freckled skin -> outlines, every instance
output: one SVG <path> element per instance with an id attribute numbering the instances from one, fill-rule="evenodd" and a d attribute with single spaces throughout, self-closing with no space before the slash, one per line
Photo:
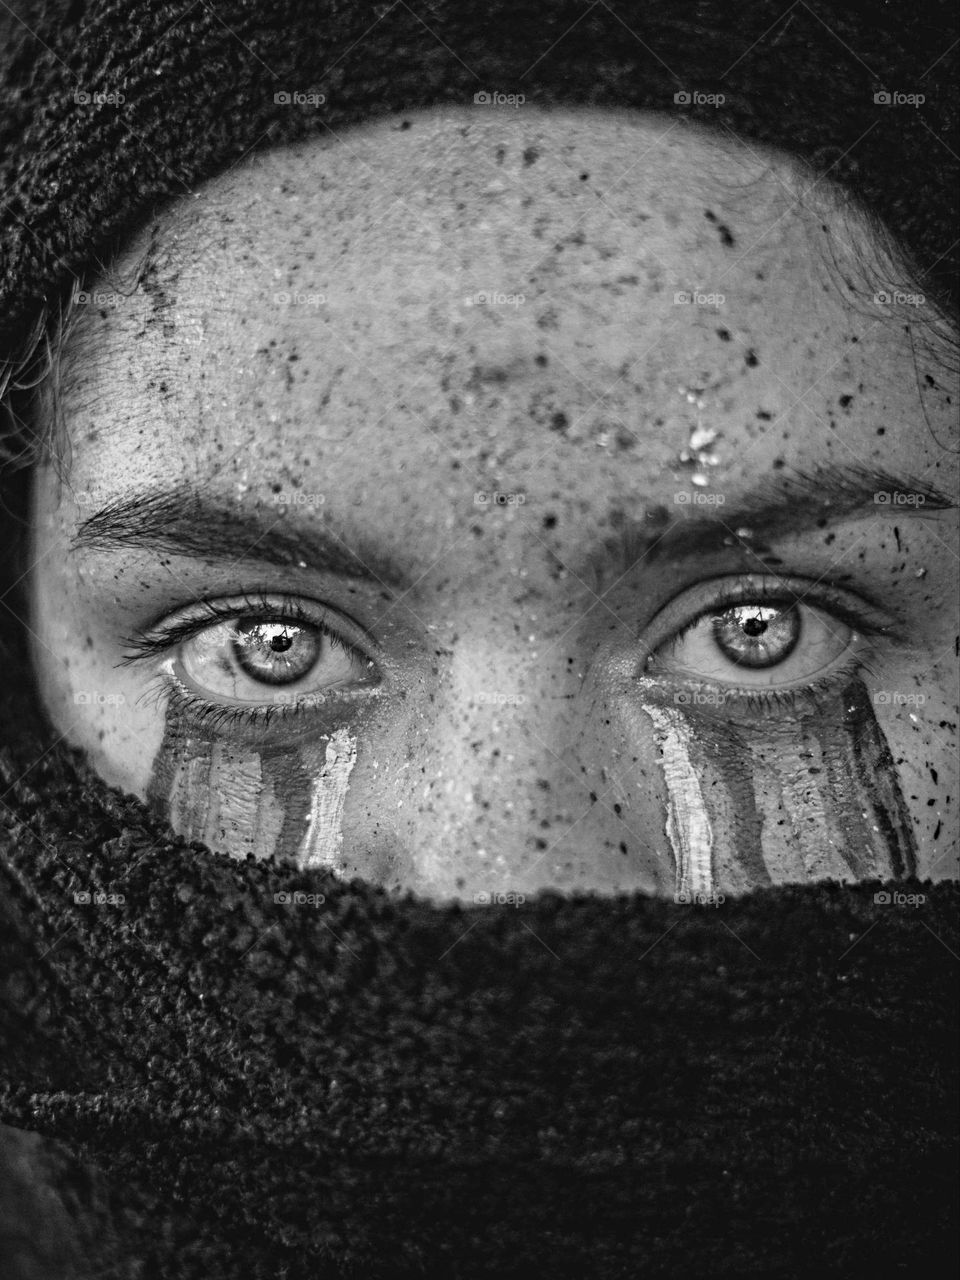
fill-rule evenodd
<path id="1" fill-rule="evenodd" d="M 84 363 L 62 405 L 72 444 L 67 487 L 47 467 L 36 484 L 34 625 L 40 682 L 52 719 L 108 779 L 143 796 L 165 768 L 163 708 L 144 698 L 144 668 L 119 667 L 120 637 L 201 597 L 264 589 L 309 597 L 350 615 L 376 636 L 386 658 L 383 698 L 342 721 L 359 742 L 343 819 L 345 871 L 440 898 L 543 888 L 674 892 L 657 745 L 642 716 L 619 722 L 613 693 L 638 662 L 638 638 L 670 597 L 699 580 L 777 565 L 816 581 L 824 574 L 899 605 L 909 617 L 909 647 L 882 647 L 865 688 L 924 698 L 871 704 L 899 777 L 921 875 L 955 877 L 957 723 L 954 648 L 956 526 L 951 517 L 899 524 L 899 550 L 889 522 L 871 516 L 749 553 L 722 549 L 682 568 L 651 558 L 594 572 L 583 560 L 633 522 L 646 528 L 686 513 L 674 500 L 702 470 L 727 502 L 784 469 L 833 462 L 911 472 L 951 493 L 957 486 L 949 379 L 894 319 L 871 312 L 868 298 L 840 293 L 835 271 L 858 227 L 831 238 L 819 211 L 796 203 L 789 165 L 644 116 L 526 108 L 511 115 L 455 110 L 414 113 L 404 131 L 391 119 L 249 159 L 149 225 L 117 265 L 122 271 L 149 254 L 147 278 L 116 308 L 81 317 Z M 411 570 L 405 595 L 292 570 L 134 554 L 67 557 L 62 550 L 79 523 L 109 501 L 179 480 L 294 524 L 326 523 L 346 541 L 377 539 Z M 747 828 L 743 813 L 716 834 L 724 859 Z M 77 690 L 118 691 L 124 704 L 75 703 Z M 708 449 L 691 449 L 691 434 L 707 426 L 716 433 Z M 679 292 L 723 296 L 713 304 L 677 304 Z M 741 889 L 757 883 L 740 863 Z M 775 721 L 757 737 L 775 743 Z"/>

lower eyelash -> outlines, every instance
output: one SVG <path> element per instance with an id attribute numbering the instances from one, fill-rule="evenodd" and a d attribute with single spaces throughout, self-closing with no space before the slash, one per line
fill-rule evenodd
<path id="1" fill-rule="evenodd" d="M 862 673 L 874 679 L 879 677 L 868 653 L 848 656 L 847 661 L 819 680 L 788 688 L 755 688 L 747 689 L 705 681 L 695 684 L 688 682 L 687 687 L 710 696 L 722 695 L 721 706 L 730 703 L 752 714 L 760 715 L 765 712 L 791 713 L 797 711 L 805 701 L 809 710 L 821 710 L 821 698 L 826 703 L 836 694 L 837 686 L 845 684 L 851 677 Z"/>
<path id="2" fill-rule="evenodd" d="M 169 668 L 159 671 L 138 700 L 138 704 L 149 701 L 157 708 L 166 698 L 166 707 L 190 720 L 194 725 L 217 728 L 244 726 L 262 728 L 279 720 L 316 712 L 319 705 L 326 701 L 333 703 L 345 701 L 337 696 L 337 691 L 320 692 L 290 702 L 278 703 L 252 703 L 248 705 L 217 703 L 209 701 L 186 688 Z M 373 695 L 373 689 L 368 689 L 365 696 Z"/>

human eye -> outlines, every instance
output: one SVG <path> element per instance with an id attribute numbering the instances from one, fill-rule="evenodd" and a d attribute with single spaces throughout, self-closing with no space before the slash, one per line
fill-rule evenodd
<path id="1" fill-rule="evenodd" d="M 718 892 L 742 892 L 758 885 L 824 879 L 902 878 L 916 869 L 916 845 L 895 762 L 878 721 L 868 684 L 894 655 L 911 647 L 904 623 L 852 591 L 818 580 L 765 574 L 709 579 L 681 592 L 660 611 L 641 636 L 642 654 L 631 685 L 645 724 L 649 721 L 662 777 L 662 798 L 668 816 L 664 830 L 673 853 L 678 901 L 710 900 Z"/>
<path id="2" fill-rule="evenodd" d="M 810 709 L 819 691 L 870 667 L 878 638 L 892 631 L 892 619 L 850 591 L 800 578 L 752 574 L 708 580 L 684 591 L 659 612 L 644 636 L 646 652 L 641 677 L 676 691 L 674 701 L 702 707 L 723 707 L 729 715 Z"/>
<path id="3" fill-rule="evenodd" d="M 122 665 L 152 661 L 156 675 L 146 694 L 170 695 L 180 715 L 195 725 L 261 728 L 269 723 L 325 709 L 342 711 L 345 703 L 375 696 L 382 684 L 381 670 L 369 651 L 375 647 L 364 629 L 341 613 L 316 602 L 295 597 L 266 593 L 202 600 L 128 638 Z"/>

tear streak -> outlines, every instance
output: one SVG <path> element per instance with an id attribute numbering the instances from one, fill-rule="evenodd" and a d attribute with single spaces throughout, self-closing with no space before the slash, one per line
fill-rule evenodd
<path id="1" fill-rule="evenodd" d="M 674 853 L 676 866 L 675 894 L 689 896 L 706 895 L 713 891 L 713 833 L 699 780 L 691 762 L 690 748 L 691 736 L 681 712 L 648 705 L 643 707 L 658 731 L 663 757 L 663 771 L 669 798 L 666 834 Z"/>
<path id="2" fill-rule="evenodd" d="M 343 841 L 342 820 L 349 780 L 357 755 L 357 741 L 342 728 L 331 735 L 326 747 L 325 762 L 312 786 L 310 811 L 306 820 L 307 829 L 299 848 L 297 861 L 302 868 L 319 867 L 339 869 Z"/>

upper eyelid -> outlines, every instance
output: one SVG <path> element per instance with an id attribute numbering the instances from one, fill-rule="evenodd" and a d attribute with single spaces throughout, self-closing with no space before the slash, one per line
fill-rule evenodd
<path id="1" fill-rule="evenodd" d="M 685 586 L 660 608 L 641 635 L 647 657 L 651 657 L 667 642 L 677 638 L 711 611 L 729 604 L 782 599 L 832 612 L 846 625 L 872 638 L 903 639 L 892 615 L 856 593 L 823 580 L 818 581 L 791 574 L 766 575 L 752 573 L 739 575 L 724 574 Z M 684 597 L 704 590 L 712 583 L 718 587 L 714 598 L 706 601 L 698 608 L 689 610 L 675 626 L 667 628 L 664 615 L 676 614 Z M 653 638 L 649 633 L 653 627 Z"/>
<path id="2" fill-rule="evenodd" d="M 909 638 L 898 632 L 897 620 L 862 594 L 821 579 L 815 580 L 792 574 L 766 574 L 751 572 L 719 574 L 684 586 L 660 606 L 639 637 L 649 657 L 666 642 L 678 636 L 732 593 L 738 602 L 779 597 L 835 611 L 840 620 L 857 630 L 909 644 Z M 266 590 L 240 592 L 197 600 L 177 612 L 185 615 L 180 622 L 167 622 L 168 612 L 160 622 L 152 622 L 121 641 L 129 651 L 115 666 L 123 667 L 165 651 L 218 622 L 258 614 L 289 618 L 321 628 L 362 658 L 381 662 L 382 652 L 379 643 L 363 625 L 341 609 L 311 600 L 316 612 L 303 604 L 308 597 Z M 679 600 L 705 590 L 714 583 L 717 597 L 702 604 L 672 630 L 663 630 L 663 617 L 677 610 Z M 654 639 L 649 636 L 650 626 L 662 633 Z M 337 625 L 338 620 L 346 623 L 346 635 Z M 374 652 L 366 652 L 360 640 Z"/>
<path id="3" fill-rule="evenodd" d="M 262 615 L 317 627 L 364 661 L 380 661 L 380 646 L 366 628 L 341 609 L 312 600 L 315 612 L 303 604 L 306 597 L 280 592 L 237 592 L 225 597 L 213 597 L 196 601 L 178 612 L 185 615 L 179 622 L 173 621 L 149 624 L 120 641 L 129 651 L 115 666 L 127 666 L 171 649 L 207 628 L 227 621 Z M 375 652 L 371 653 L 359 643 L 360 637 Z M 206 610 L 205 614 L 194 616 L 192 610 Z M 338 623 L 346 623 L 344 629 Z"/>

